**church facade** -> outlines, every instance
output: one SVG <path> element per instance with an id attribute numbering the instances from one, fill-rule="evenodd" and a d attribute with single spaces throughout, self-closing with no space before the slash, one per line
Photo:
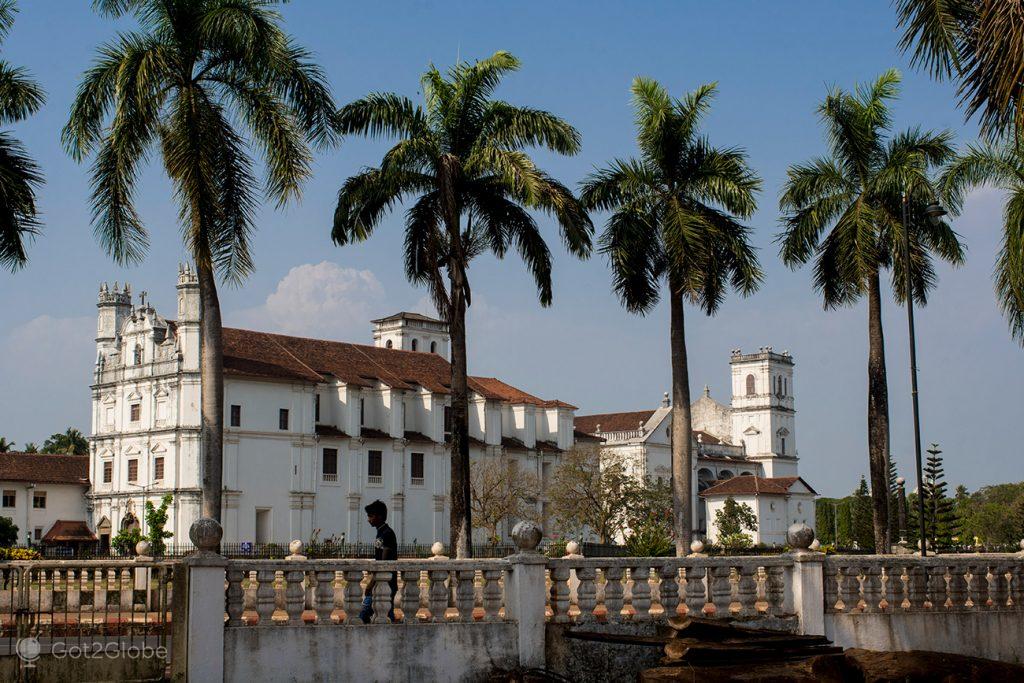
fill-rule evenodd
<path id="1" fill-rule="evenodd" d="M 292 539 L 334 538 L 357 542 L 373 540 L 362 507 L 377 498 L 385 502 L 400 543 L 448 541 L 450 371 L 447 327 L 440 321 L 410 312 L 374 320 L 373 346 L 224 328 L 225 374 L 223 504 L 224 543 L 286 543 Z M 101 285 L 98 304 L 97 357 L 92 392 L 92 426 L 88 499 L 93 529 L 104 540 L 129 525 L 143 525 L 144 502 L 173 493 L 168 526 L 176 542 L 187 542 L 187 531 L 201 511 L 199 300 L 196 274 L 186 266 L 179 270 L 177 320 L 167 320 L 144 302 L 136 307 L 129 287 Z M 495 378 L 470 377 L 471 458 L 504 457 L 546 479 L 549 469 L 574 442 L 574 406 L 561 401 L 541 399 Z M 544 504 L 544 490 L 538 492 L 538 512 Z"/>
<path id="2" fill-rule="evenodd" d="M 707 385 L 701 397 L 691 404 L 694 454 L 692 504 L 695 511 L 693 532 L 714 542 L 718 535 L 713 523 L 714 513 L 728 497 L 750 504 L 759 521 L 755 542 L 782 544 L 789 524 L 801 521 L 814 526 L 814 491 L 798 476 L 793 378 L 794 360 L 788 352 L 777 353 L 764 346 L 755 353 L 730 352 L 731 397 L 728 406 L 712 399 Z M 623 459 L 634 475 L 667 481 L 671 478 L 671 407 L 666 393 L 660 407 L 651 410 L 576 416 L 575 429 L 603 440 L 602 455 Z M 781 496 L 782 501 L 768 500 L 767 496 Z"/>

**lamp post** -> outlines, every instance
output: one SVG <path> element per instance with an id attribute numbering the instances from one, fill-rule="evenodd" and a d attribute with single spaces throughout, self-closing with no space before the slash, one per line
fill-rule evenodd
<path id="1" fill-rule="evenodd" d="M 905 479 L 901 477 L 896 478 L 897 488 L 897 508 L 898 524 L 899 544 L 906 544 L 907 528 L 907 503 L 905 487 Z"/>
<path id="2" fill-rule="evenodd" d="M 918 498 L 919 510 L 920 551 L 922 557 L 926 556 L 924 500 L 920 493 L 923 489 L 922 482 L 922 460 L 917 375 L 916 350 L 916 343 L 913 308 L 912 268 L 909 215 L 909 194 L 905 191 L 902 197 L 902 215 L 904 252 L 905 290 L 909 337 L 911 383 L 914 429 L 916 471 L 919 494 Z M 925 216 L 935 224 L 948 212 L 936 202 L 932 202 L 925 208 Z"/>

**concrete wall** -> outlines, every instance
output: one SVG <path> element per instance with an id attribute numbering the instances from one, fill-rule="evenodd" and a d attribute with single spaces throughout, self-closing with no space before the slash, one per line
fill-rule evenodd
<path id="1" fill-rule="evenodd" d="M 472 681 L 485 679 L 491 672 L 514 669 L 519 663 L 517 627 L 516 623 L 465 623 L 403 625 L 377 624 L 350 628 L 309 626 L 265 628 L 245 627 L 224 629 L 224 683 L 251 683 L 255 681 L 309 681 L 338 680 L 424 683 L 428 681 Z"/>
<path id="2" fill-rule="evenodd" d="M 1015 663 L 1024 663 L 1024 612 L 980 610 L 975 612 L 924 612 L 847 614 L 825 613 L 825 634 L 839 646 L 888 651 L 920 650 L 958 654 Z"/>
<path id="3" fill-rule="evenodd" d="M 57 520 L 87 521 L 86 500 L 84 496 L 85 487 L 81 485 L 53 484 L 39 483 L 31 490 L 26 482 L 0 481 L 0 490 L 15 492 L 15 506 L 0 508 L 0 516 L 8 517 L 18 528 L 18 542 L 24 544 L 28 535 L 35 539 L 34 530 L 39 528 L 41 535 L 45 535 Z M 33 495 L 41 492 L 46 492 L 46 508 L 33 508 Z"/>

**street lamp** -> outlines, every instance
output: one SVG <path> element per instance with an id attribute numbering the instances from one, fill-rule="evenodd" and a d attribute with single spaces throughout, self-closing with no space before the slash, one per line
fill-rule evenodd
<path id="1" fill-rule="evenodd" d="M 901 477 L 896 478 L 897 488 L 897 505 L 898 525 L 899 543 L 902 544 L 906 543 L 907 527 L 907 503 L 905 487 L 905 479 Z"/>
<path id="2" fill-rule="evenodd" d="M 912 267 L 909 216 L 909 194 L 905 191 L 902 197 L 902 214 L 904 251 L 905 291 L 908 322 L 910 356 L 911 388 L 913 412 L 916 468 L 918 491 L 923 491 L 922 478 L 922 464 L 916 354 L 916 342 L 913 309 Z M 923 495 L 918 494 L 919 512 L 920 550 L 922 558 L 927 555 L 925 540 L 925 516 Z M 933 201 L 926 206 L 924 213 L 933 224 L 938 224 L 947 212 L 941 205 Z"/>

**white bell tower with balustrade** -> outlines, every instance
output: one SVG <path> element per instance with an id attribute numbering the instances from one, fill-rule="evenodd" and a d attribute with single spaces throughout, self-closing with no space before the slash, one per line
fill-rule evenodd
<path id="1" fill-rule="evenodd" d="M 766 477 L 797 476 L 797 450 L 796 443 L 793 376 L 794 361 L 788 351 L 777 353 L 769 346 L 760 348 L 758 352 L 744 354 L 739 348 L 732 351 L 730 361 L 732 373 L 732 428 L 733 444 L 743 444 L 747 457 L 762 463 Z"/>

